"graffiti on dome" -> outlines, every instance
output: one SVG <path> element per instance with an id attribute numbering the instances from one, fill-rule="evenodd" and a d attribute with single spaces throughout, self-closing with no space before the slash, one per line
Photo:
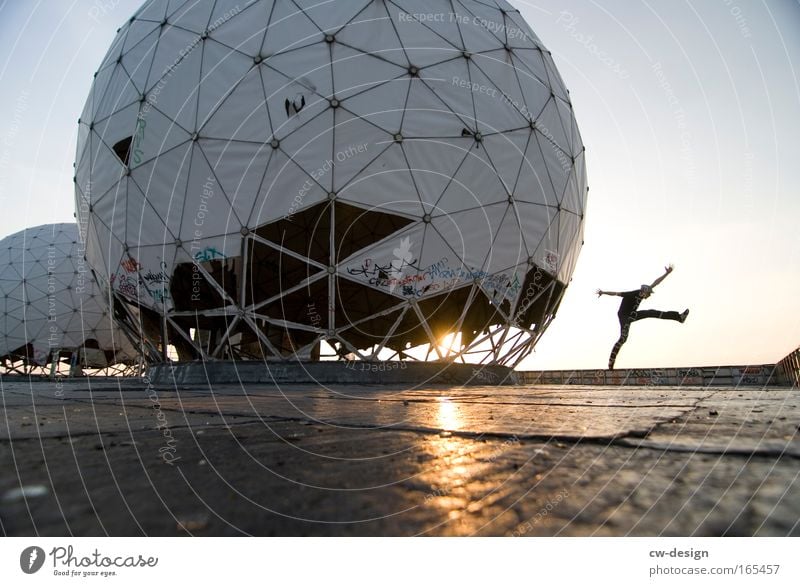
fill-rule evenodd
<path id="1" fill-rule="evenodd" d="M 559 255 L 557 252 L 549 250 L 545 250 L 544 256 L 543 258 L 544 266 L 549 272 L 554 273 L 558 271 L 559 265 Z"/>
<path id="2" fill-rule="evenodd" d="M 155 301 L 159 303 L 163 303 L 172 299 L 168 290 L 164 288 L 156 288 L 151 290 L 149 288 L 148 292 Z"/>
<path id="3" fill-rule="evenodd" d="M 142 266 L 138 261 L 131 257 L 130 257 L 120 262 L 120 265 L 126 273 L 133 273 L 141 270 Z"/>
<path id="4" fill-rule="evenodd" d="M 195 261 L 200 262 L 206 262 L 216 260 L 223 260 L 227 258 L 225 254 L 213 247 L 207 247 L 202 250 L 198 251 L 194 256 Z"/>
<path id="5" fill-rule="evenodd" d="M 170 279 L 167 264 L 162 261 L 157 271 L 143 266 L 139 261 L 132 257 L 127 257 L 120 262 L 120 271 L 110 276 L 110 284 L 113 289 L 125 296 L 138 299 L 142 293 L 142 289 L 156 301 L 162 303 L 170 298 L 169 287 Z"/>
<path id="6" fill-rule="evenodd" d="M 133 157 L 132 161 L 133 165 L 138 165 L 143 161 L 144 153 L 142 146 L 144 141 L 146 121 L 141 115 L 137 119 L 136 127 L 133 139 L 133 149 L 132 151 Z"/>
<path id="7" fill-rule="evenodd" d="M 167 273 L 167 264 L 164 262 L 160 262 L 160 270 L 157 272 L 149 269 L 145 271 L 140 271 L 141 276 L 143 281 L 149 285 L 156 284 L 169 284 L 170 279 Z"/>
<path id="8" fill-rule="evenodd" d="M 120 274 L 112 275 L 110 281 L 112 288 L 122 294 L 131 298 L 138 298 L 140 281 L 139 279 L 129 274 L 121 273 Z"/>
<path id="9" fill-rule="evenodd" d="M 365 278 L 369 284 L 394 292 L 398 287 L 403 297 L 420 297 L 449 290 L 461 284 L 478 281 L 496 303 L 506 299 L 514 300 L 521 289 L 521 281 L 516 273 L 509 274 L 505 273 L 491 274 L 483 270 L 452 264 L 446 256 L 428 266 L 420 266 L 416 260 L 397 259 L 383 264 L 367 257 L 360 265 L 346 267 L 348 274 Z"/>

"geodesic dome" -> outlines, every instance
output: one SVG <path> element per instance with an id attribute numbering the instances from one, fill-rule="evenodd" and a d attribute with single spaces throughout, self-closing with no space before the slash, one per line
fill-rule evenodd
<path id="1" fill-rule="evenodd" d="M 515 364 L 525 356 L 554 316 L 581 248 L 587 187 L 583 147 L 566 90 L 551 57 L 517 11 L 503 0 L 356 0 L 320 3 L 315 0 L 200 1 L 150 0 L 120 30 L 97 73 L 80 121 L 76 168 L 77 215 L 88 222 L 87 257 L 101 279 L 109 282 L 130 322 L 140 326 L 156 349 L 165 335 L 182 358 L 318 358 L 321 345 L 340 357 L 464 359 L 469 362 Z"/>
<path id="2" fill-rule="evenodd" d="M 0 336 L 0 360 L 7 371 L 34 365 L 44 366 L 56 359 L 70 358 L 75 351 L 81 367 L 101 369 L 116 364 L 133 363 L 137 355 L 128 339 L 116 330 L 102 295 L 83 257 L 83 247 L 79 242 L 77 225 L 64 223 L 44 225 L 24 230 L 0 240 L 0 293 L 2 304 L 2 318 Z"/>

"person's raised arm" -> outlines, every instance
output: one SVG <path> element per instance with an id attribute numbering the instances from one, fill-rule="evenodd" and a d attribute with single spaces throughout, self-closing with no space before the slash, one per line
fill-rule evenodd
<path id="1" fill-rule="evenodd" d="M 596 293 L 599 297 L 603 295 L 614 296 L 620 296 L 623 294 L 619 292 L 604 291 L 600 289 L 597 289 Z"/>
<path id="2" fill-rule="evenodd" d="M 653 289 L 659 284 L 674 270 L 674 266 L 671 264 L 665 267 L 665 273 L 654 281 L 650 286 L 651 289 Z"/>

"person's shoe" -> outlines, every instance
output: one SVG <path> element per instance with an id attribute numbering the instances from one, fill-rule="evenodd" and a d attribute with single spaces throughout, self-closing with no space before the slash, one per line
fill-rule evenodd
<path id="1" fill-rule="evenodd" d="M 689 309 L 687 307 L 680 315 L 680 322 L 683 323 L 685 322 L 687 317 L 689 313 Z"/>

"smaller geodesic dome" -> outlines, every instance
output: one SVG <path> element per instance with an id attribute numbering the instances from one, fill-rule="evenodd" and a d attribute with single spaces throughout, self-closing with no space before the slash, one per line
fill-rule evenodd
<path id="1" fill-rule="evenodd" d="M 85 260 L 76 224 L 63 223 L 46 225 L 26 229 L 3 239 L 0 244 L 0 361 L 7 371 L 52 363 L 53 359 L 71 359 L 83 368 L 102 369 L 118 364 L 134 364 L 137 354 L 127 337 L 117 329 L 99 289 Z"/>

